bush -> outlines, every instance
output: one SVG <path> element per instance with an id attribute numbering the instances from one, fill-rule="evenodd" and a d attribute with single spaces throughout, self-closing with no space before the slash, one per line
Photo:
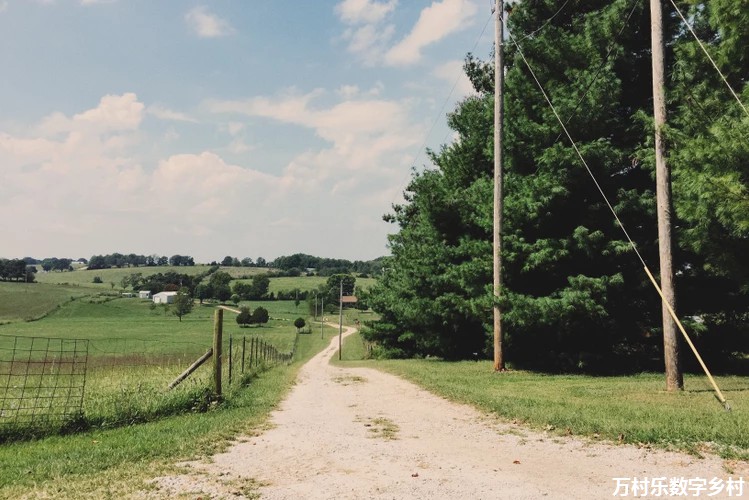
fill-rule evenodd
<path id="1" fill-rule="evenodd" d="M 297 329 L 297 333 L 298 332 L 303 328 L 305 327 L 306 323 L 306 322 L 303 318 L 299 317 L 294 321 L 294 325 Z"/>
<path id="2" fill-rule="evenodd" d="M 262 307 L 258 307 L 252 314 L 252 322 L 259 324 L 266 324 L 269 320 L 269 314 L 268 310 Z"/>
<path id="3" fill-rule="evenodd" d="M 242 307 L 239 313 L 236 318 L 236 322 L 241 326 L 247 326 L 253 323 L 253 318 L 248 307 Z"/>
<path id="4" fill-rule="evenodd" d="M 100 284 L 103 283 L 101 277 L 97 276 L 95 276 L 92 281 L 94 283 Z"/>

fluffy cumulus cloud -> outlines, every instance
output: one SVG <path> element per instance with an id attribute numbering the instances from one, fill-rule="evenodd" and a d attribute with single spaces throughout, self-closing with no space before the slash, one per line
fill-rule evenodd
<path id="1" fill-rule="evenodd" d="M 422 10 L 418 20 L 409 34 L 389 50 L 384 57 L 386 63 L 390 65 L 408 65 L 418 62 L 421 57 L 422 50 L 426 47 L 437 42 L 447 36 L 468 26 L 477 12 L 477 6 L 470 0 L 441 0 Z"/>
<path id="2" fill-rule="evenodd" d="M 95 107 L 69 115 L 54 112 L 22 131 L 0 132 L 0 161 L 3 165 L 0 199 L 1 212 L 20 216 L 0 218 L 0 233 L 14 235 L 2 248 L 7 256 L 39 255 L 80 256 L 118 251 L 167 254 L 188 253 L 200 260 L 211 260 L 223 255 L 258 255 L 260 243 L 266 258 L 297 251 L 370 259 L 385 252 L 381 242 L 387 228 L 378 217 L 390 207 L 393 185 L 401 183 L 412 153 L 423 137 L 423 128 L 408 118 L 408 103 L 375 97 L 381 85 L 366 91 L 344 86 L 341 94 L 319 90 L 303 94 L 292 90 L 276 96 L 209 103 L 218 129 L 235 139 L 229 149 L 239 153 L 251 149 L 241 141 L 248 122 L 266 120 L 303 127 L 322 138 L 328 145 L 299 153 L 277 174 L 268 174 L 250 165 L 227 161 L 217 150 L 174 151 L 155 158 L 142 156 L 145 147 L 164 132 L 144 129 L 144 115 L 164 115 L 164 108 L 145 104 L 133 93 L 103 96 Z M 350 238 L 329 250 L 341 227 L 348 227 Z M 367 254 L 361 255 L 361 241 L 380 241 Z M 32 230 L 20 230 L 22 221 L 33 221 Z M 316 105 L 338 95 L 338 102 L 325 106 Z M 228 112 L 242 118 L 223 120 Z M 180 126 L 180 120 L 171 120 L 167 127 Z M 326 220 L 325 227 L 318 227 L 319 220 Z"/>
<path id="3" fill-rule="evenodd" d="M 199 6 L 192 9 L 185 14 L 185 20 L 189 28 L 198 36 L 202 38 L 213 38 L 232 35 L 235 31 L 229 22 L 212 13 L 205 6 Z"/>
<path id="4" fill-rule="evenodd" d="M 162 120 L 196 123 L 198 122 L 197 120 L 184 113 L 169 109 L 161 105 L 156 104 L 149 106 L 146 110 L 146 112 L 151 115 Z"/>
<path id="5" fill-rule="evenodd" d="M 283 187 L 283 179 L 244 167 L 230 164 L 214 153 L 173 154 L 155 164 L 143 161 L 137 153 L 144 140 L 144 131 L 140 127 L 146 106 L 132 93 L 103 96 L 96 107 L 68 116 L 55 112 L 21 133 L 0 132 L 0 160 L 3 165 L 3 181 L 0 185 L 0 211 L 7 214 L 22 214 L 20 219 L 5 217 L 0 220 L 0 232 L 15 235 L 3 250 L 11 256 L 20 256 L 54 247 L 61 256 L 67 252 L 76 257 L 82 252 L 90 253 L 120 251 L 156 252 L 197 251 L 191 238 L 219 234 L 232 236 L 231 230 L 211 221 L 224 217 L 233 224 L 235 214 L 244 212 L 249 199 L 258 206 Z M 19 230 L 19 220 L 34 221 L 29 231 Z M 257 210 L 257 217 L 262 218 L 263 210 Z"/>
<path id="6" fill-rule="evenodd" d="M 356 86 L 342 86 L 337 93 L 343 98 L 338 102 L 327 107 L 315 106 L 316 100 L 327 93 L 320 88 L 304 94 L 291 90 L 275 97 L 259 97 L 237 101 L 215 101 L 208 103 L 209 110 L 218 113 L 239 113 L 249 116 L 260 117 L 311 129 L 319 137 L 330 143 L 330 148 L 313 154 L 305 153 L 294 160 L 287 168 L 287 174 L 294 174 L 294 181 L 319 183 L 357 171 L 369 170 L 372 176 L 377 177 L 383 172 L 378 172 L 382 165 L 400 163 L 391 161 L 394 155 L 400 156 L 405 151 L 418 145 L 423 133 L 422 128 L 410 122 L 408 102 L 380 99 L 373 95 L 378 87 L 362 94 Z"/>
<path id="7" fill-rule="evenodd" d="M 342 21 L 348 24 L 374 24 L 383 20 L 388 14 L 394 10 L 398 2 L 397 0 L 391 0 L 380 3 L 370 0 L 345 0 L 335 6 L 335 11 Z"/>
<path id="8" fill-rule="evenodd" d="M 348 51 L 356 55 L 367 64 L 374 64 L 380 61 L 384 52 L 394 33 L 395 27 L 384 22 L 397 5 L 397 0 L 391 0 L 384 2 L 379 2 L 372 0 L 345 0 L 336 5 L 335 12 L 339 18 L 348 27 L 341 36 L 348 44 Z"/>

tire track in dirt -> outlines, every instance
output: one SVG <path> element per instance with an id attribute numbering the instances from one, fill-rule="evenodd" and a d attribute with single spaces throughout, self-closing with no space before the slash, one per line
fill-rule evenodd
<path id="1" fill-rule="evenodd" d="M 372 369 L 339 367 L 328 364 L 339 345 L 336 337 L 329 346 L 302 367 L 295 387 L 271 417 L 269 429 L 256 436 L 249 436 L 212 458 L 212 463 L 194 462 L 185 464 L 190 471 L 179 476 L 157 478 L 151 499 L 181 495 L 193 498 L 344 499 L 478 499 L 597 498 L 612 497 L 616 484 L 614 477 L 674 477 L 729 478 L 720 459 L 713 457 L 699 459 L 683 454 L 560 437 L 501 422 L 466 405 L 449 402 L 395 376 Z M 356 331 L 348 327 L 345 336 Z"/>

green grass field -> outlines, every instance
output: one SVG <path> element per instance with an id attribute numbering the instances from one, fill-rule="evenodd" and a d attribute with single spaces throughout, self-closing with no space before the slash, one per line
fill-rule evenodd
<path id="1" fill-rule="evenodd" d="M 121 279 L 134 273 L 141 273 L 144 277 L 159 273 L 174 272 L 192 276 L 206 272 L 210 266 L 200 265 L 194 266 L 148 266 L 124 268 L 101 269 L 95 270 L 81 269 L 70 272 L 40 272 L 35 275 L 38 283 L 75 285 L 100 290 L 110 290 L 114 282 L 114 290 L 121 290 Z M 95 276 L 101 277 L 102 283 L 92 283 Z"/>
<path id="2" fill-rule="evenodd" d="M 298 277 L 277 277 L 271 278 L 270 282 L 269 291 L 275 293 L 282 291 L 289 292 L 295 289 L 311 291 L 316 289 L 320 285 L 324 285 L 327 281 L 328 277 L 312 276 L 302 276 Z M 356 285 L 357 289 L 361 289 L 368 290 L 378 281 L 374 278 L 356 278 Z"/>
<path id="3" fill-rule="evenodd" d="M 319 335 L 300 335 L 295 360 L 291 365 L 281 365 L 253 376 L 249 384 L 234 391 L 223 405 L 201 412 L 171 416 L 143 424 L 104 430 L 96 430 L 68 436 L 54 436 L 36 441 L 5 444 L 0 447 L 0 498 L 34 497 L 39 498 L 119 498 L 149 490 L 147 480 L 160 473 L 177 472 L 176 462 L 209 456 L 224 449 L 236 436 L 252 432 L 263 425 L 268 415 L 278 404 L 293 384 L 297 373 L 302 364 L 327 345 L 332 337 L 337 334 L 337 329 L 326 328 L 322 340 Z"/>
<path id="4" fill-rule="evenodd" d="M 749 377 L 718 377 L 717 382 L 734 409 L 728 413 L 714 396 L 705 376 L 689 375 L 685 377 L 686 391 L 679 393 L 666 393 L 664 375 L 651 373 L 632 376 L 600 377 L 573 375 L 546 375 L 522 371 L 493 373 L 491 361 L 448 362 L 437 360 L 377 360 L 361 361 L 364 351 L 360 336 L 349 337 L 343 347 L 344 364 L 353 364 L 380 369 L 403 377 L 435 393 L 452 400 L 472 405 L 507 420 L 565 435 L 571 434 L 618 442 L 653 445 L 695 453 L 713 452 L 727 458 L 749 460 Z"/>
<path id="5" fill-rule="evenodd" d="M 74 298 L 79 298 L 92 292 L 73 286 L 58 286 L 49 284 L 35 283 L 31 284 L 0 282 L 0 324 L 13 321 L 27 321 L 39 318 Z"/>
<path id="6" fill-rule="evenodd" d="M 14 322 L 0 326 L 0 362 L 5 362 L 15 347 L 17 359 L 51 360 L 50 369 L 71 354 L 61 355 L 55 342 L 51 351 L 45 351 L 45 338 L 87 340 L 87 369 L 83 413 L 87 425 L 111 426 L 151 420 L 170 414 L 188 411 L 195 405 L 200 405 L 205 389 L 211 386 L 209 362 L 175 390 L 165 393 L 167 385 L 212 346 L 214 306 L 197 306 L 180 321 L 168 308 L 135 298 L 123 298 L 115 296 L 94 295 L 67 302 L 43 319 L 35 322 Z M 226 354 L 233 343 L 233 383 L 241 379 L 241 349 L 244 338 L 246 347 L 245 360 L 250 357 L 251 338 L 255 337 L 283 352 L 291 352 L 296 336 L 293 320 L 299 315 L 293 302 L 268 302 L 261 304 L 270 311 L 271 320 L 265 325 L 241 329 L 232 312 L 224 311 L 223 347 Z M 59 378 L 41 375 L 21 369 L 21 375 L 8 379 L 6 395 L 14 400 L 35 393 L 22 387 L 57 386 Z M 7 440 L 19 435 L 54 432 L 54 427 L 26 429 L 9 419 L 27 416 L 25 411 L 10 410 L 5 421 L 0 419 L 2 439 Z M 4 400 L 4 405 L 14 408 L 23 404 Z M 224 381 L 228 382 L 228 363 L 224 363 Z M 247 369 L 257 369 L 247 362 Z M 30 344 L 33 337 L 42 337 Z M 50 396 L 45 391 L 40 396 Z"/>

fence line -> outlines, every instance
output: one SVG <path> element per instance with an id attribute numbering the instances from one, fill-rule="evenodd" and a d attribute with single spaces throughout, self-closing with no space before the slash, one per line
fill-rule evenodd
<path id="1" fill-rule="evenodd" d="M 0 387 L 2 391 L 0 398 L 0 425 L 16 426 L 20 425 L 33 426 L 51 421 L 63 421 L 81 413 L 86 382 L 89 341 L 81 339 L 58 339 L 39 337 L 4 336 L 0 337 Z"/>
<path id="2" fill-rule="evenodd" d="M 25 435 L 41 435 L 70 427 L 71 422 L 84 422 L 92 426 L 108 427 L 144 421 L 164 415 L 188 411 L 204 411 L 221 391 L 221 387 L 215 388 L 216 371 L 229 371 L 224 385 L 240 382 L 246 373 L 259 371 L 278 363 L 290 363 L 296 350 L 298 333 L 290 352 L 282 352 L 266 340 L 255 336 L 228 339 L 229 349 L 220 358 L 221 364 L 212 371 L 206 366 L 197 367 L 174 384 L 169 384 L 185 372 L 201 355 L 207 359 L 212 354 L 205 353 L 209 342 L 166 342 L 162 340 L 131 338 L 112 338 L 103 340 L 69 339 L 42 337 L 0 336 L 0 442 L 19 438 Z"/>

